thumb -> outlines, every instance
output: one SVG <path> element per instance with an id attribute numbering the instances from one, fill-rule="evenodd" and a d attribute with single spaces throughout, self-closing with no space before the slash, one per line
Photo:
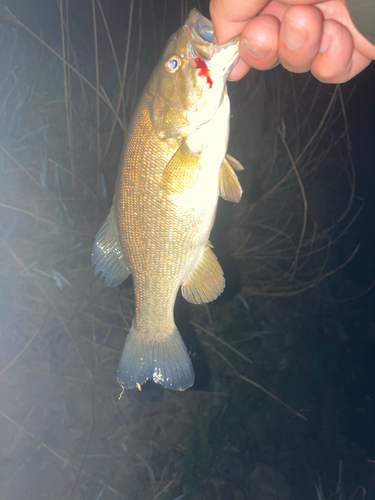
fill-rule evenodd
<path id="1" fill-rule="evenodd" d="M 257 15 L 269 2 L 269 0 L 211 0 L 210 5 L 210 13 L 216 39 L 219 44 L 224 43 L 236 35 L 240 34 L 242 30 L 249 20 Z"/>

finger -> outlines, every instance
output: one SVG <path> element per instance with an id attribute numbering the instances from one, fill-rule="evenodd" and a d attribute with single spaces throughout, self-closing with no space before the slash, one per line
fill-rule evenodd
<path id="1" fill-rule="evenodd" d="M 332 20 L 327 20 L 324 24 L 324 30 L 320 52 L 317 57 L 312 66 L 312 73 L 320 80 L 326 83 L 343 83 L 349 80 L 358 74 L 370 64 L 371 59 L 363 54 L 354 47 L 355 40 L 349 30 L 340 23 Z"/>
<path id="2" fill-rule="evenodd" d="M 315 59 L 312 65 L 311 70 L 315 77 L 323 82 L 328 83 L 339 83 L 347 81 L 352 71 L 353 59 L 353 39 L 351 33 L 344 25 L 334 20 L 329 19 L 324 22 L 324 27 L 320 50 Z"/>
<path id="3" fill-rule="evenodd" d="M 270 69 L 278 63 L 278 53 L 279 33 L 280 21 L 273 16 L 265 15 L 261 15 L 248 22 L 243 31 L 241 36 L 239 50 L 242 60 L 248 65 L 260 70 Z"/>
<path id="4" fill-rule="evenodd" d="M 229 81 L 235 81 L 239 80 L 245 76 L 248 72 L 250 70 L 250 66 L 247 64 L 241 59 L 240 58 L 232 70 L 228 78 Z"/>
<path id="5" fill-rule="evenodd" d="M 319 51 L 321 38 L 323 30 L 323 18 L 320 10 L 313 6 L 295 6 L 287 10 L 282 18 L 279 41 L 279 58 L 282 65 L 289 70 L 298 73 L 309 71 L 311 66 Z"/>
<path id="6" fill-rule="evenodd" d="M 352 62 L 351 68 L 347 77 L 345 80 L 343 80 L 332 82 L 335 83 L 343 83 L 349 80 L 360 73 L 362 71 L 368 66 L 369 66 L 372 61 L 373 60 L 365 56 L 361 53 L 354 49 L 353 53 Z"/>
<path id="7" fill-rule="evenodd" d="M 250 1 L 246 0 L 211 0 L 210 5 L 210 13 L 216 38 L 219 44 L 224 43 L 237 34 L 241 33 L 248 20 L 257 15 L 270 0 L 254 0 Z"/>
<path id="8" fill-rule="evenodd" d="M 345 2 L 336 0 L 328 0 L 316 6 L 321 10 L 325 19 L 339 20 L 350 32 L 353 38 L 355 48 L 366 57 L 371 59 L 375 59 L 375 45 L 371 44 L 355 27 L 345 4 Z"/>

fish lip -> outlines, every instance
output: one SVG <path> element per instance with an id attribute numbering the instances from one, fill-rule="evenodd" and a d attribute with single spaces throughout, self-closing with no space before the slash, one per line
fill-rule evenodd
<path id="1" fill-rule="evenodd" d="M 192 9 L 184 26 L 191 32 L 191 42 L 193 46 L 197 51 L 199 55 L 207 61 L 211 59 L 213 55 L 235 45 L 239 44 L 240 34 L 234 37 L 225 43 L 220 45 L 214 42 L 214 32 L 212 22 L 198 11 L 197 9 Z"/>
<path id="2" fill-rule="evenodd" d="M 213 43 L 213 26 L 211 21 L 200 13 L 197 9 L 192 9 L 189 13 L 185 26 L 191 29 L 193 36 L 198 38 L 200 41 L 204 41 L 209 43 Z"/>

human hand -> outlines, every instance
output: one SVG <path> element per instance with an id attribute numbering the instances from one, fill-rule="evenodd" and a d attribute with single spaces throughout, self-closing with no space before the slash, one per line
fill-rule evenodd
<path id="1" fill-rule="evenodd" d="M 240 46 L 239 50 L 241 58 L 231 72 L 229 80 L 237 80 L 243 77 L 251 67 L 262 70 L 269 69 L 277 65 L 279 61 L 287 69 L 293 72 L 300 73 L 310 70 L 317 79 L 327 83 L 341 83 L 346 82 L 363 70 L 375 57 L 375 47 L 354 26 L 344 0 L 210 0 L 210 12 L 216 38 L 219 43 L 223 43 L 241 32 Z"/>

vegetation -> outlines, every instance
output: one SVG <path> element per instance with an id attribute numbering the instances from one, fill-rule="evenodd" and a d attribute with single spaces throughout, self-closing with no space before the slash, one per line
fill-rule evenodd
<path id="1" fill-rule="evenodd" d="M 336 327 L 328 335 L 315 315 L 322 297 L 331 298 L 323 280 L 334 275 L 356 253 L 350 252 L 341 263 L 334 259 L 336 244 L 354 222 L 363 203 L 355 197 L 355 176 L 349 152 L 343 92 L 338 88 L 325 90 L 307 77 L 291 77 L 278 68 L 267 76 L 253 72 L 249 79 L 232 88 L 233 116 L 231 152 L 246 167 L 241 179 L 245 194 L 239 206 L 220 205 L 213 240 L 226 273 L 228 295 L 209 306 L 195 307 L 177 303 L 177 322 L 190 347 L 197 372 L 197 390 L 177 394 L 152 385 L 121 395 L 115 377 L 120 352 L 133 315 L 133 296 L 130 280 L 118 289 L 106 289 L 91 276 L 90 251 L 94 235 L 109 211 L 123 138 L 137 98 L 165 42 L 194 5 L 207 13 L 207 2 L 131 1 L 118 3 L 115 13 L 101 1 L 45 3 L 47 21 L 30 11 L 28 4 L 17 0 L 1 11 L 0 60 L 0 228 L 1 234 L 0 301 L 1 333 L 0 376 L 2 473 L 0 497 L 56 500 L 89 499 L 250 499 L 256 465 L 265 464 L 284 476 L 294 498 L 326 499 L 316 471 L 320 471 L 329 491 L 342 459 L 346 491 L 353 491 L 364 479 L 365 453 L 340 435 L 339 421 L 322 422 L 334 412 L 337 368 L 335 352 L 345 357 L 345 344 Z M 332 498 L 344 500 L 342 483 Z M 350 499 L 366 498 L 360 489 Z M 319 453 L 322 448 L 330 451 L 324 461 Z"/>

